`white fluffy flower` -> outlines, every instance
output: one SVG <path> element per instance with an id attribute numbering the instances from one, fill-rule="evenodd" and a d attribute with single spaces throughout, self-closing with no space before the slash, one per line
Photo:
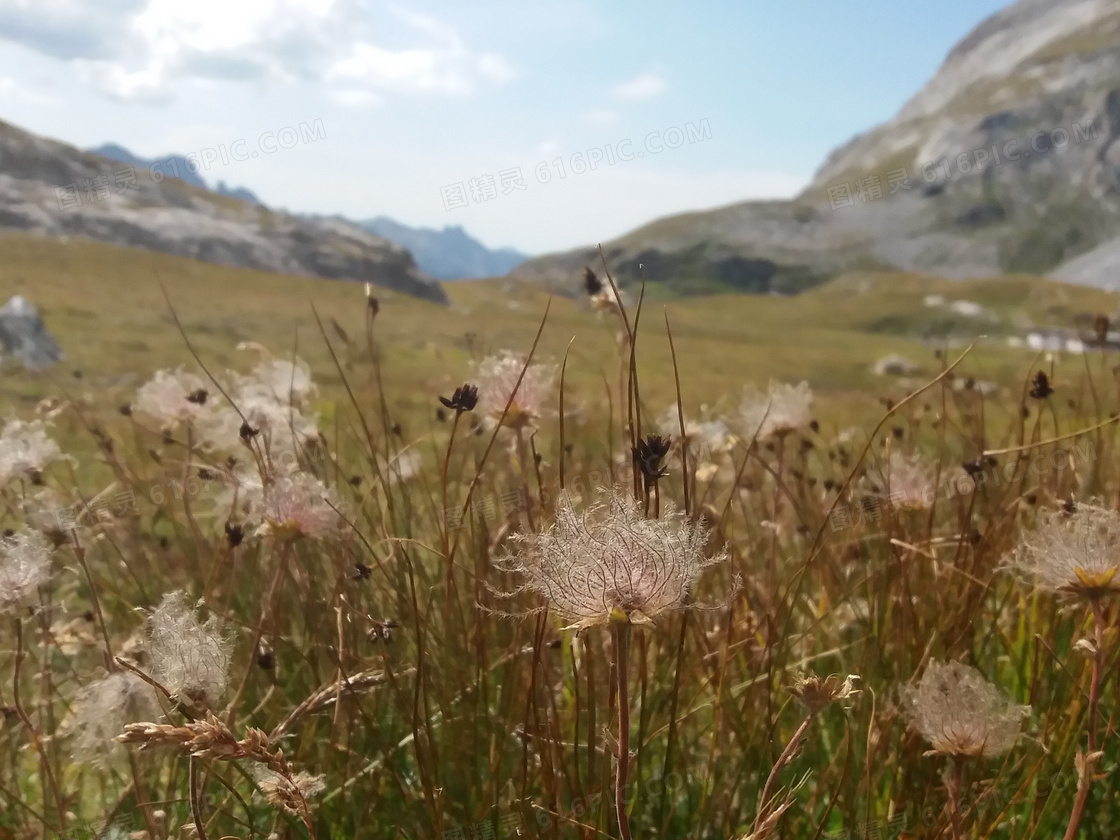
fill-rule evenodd
<path id="1" fill-rule="evenodd" d="M 740 412 L 744 435 L 749 439 L 756 436 L 760 440 L 783 435 L 807 427 L 812 421 L 811 410 L 812 394 L 808 383 L 803 381 L 796 386 L 779 383 L 772 380 L 765 395 L 750 390 L 745 393 Z"/>
<path id="2" fill-rule="evenodd" d="M 181 422 L 192 420 L 208 411 L 209 395 L 205 381 L 197 375 L 181 367 L 175 370 L 159 370 L 153 378 L 138 389 L 132 408 L 156 421 L 163 427 L 172 427 Z"/>
<path id="3" fill-rule="evenodd" d="M 0 539 L 0 613 L 15 610 L 32 602 L 39 586 L 47 582 L 51 571 L 51 547 L 45 537 L 37 531 L 25 527 L 9 536 Z"/>
<path id="4" fill-rule="evenodd" d="M 0 488 L 14 480 L 31 478 L 42 471 L 49 464 L 64 458 L 58 444 L 47 435 L 44 422 L 38 419 L 27 423 L 13 418 L 5 424 L 0 436 Z"/>
<path id="5" fill-rule="evenodd" d="M 199 708 L 215 709 L 226 691 L 231 655 L 229 642 L 225 637 L 216 617 L 212 616 L 204 623 L 199 622 L 193 609 L 188 605 L 185 592 L 175 591 L 165 595 L 150 617 L 148 630 L 149 654 L 153 677 L 181 702 Z"/>
<path id="6" fill-rule="evenodd" d="M 553 365 L 531 364 L 526 367 L 527 357 L 506 350 L 495 356 L 487 357 L 477 367 L 475 378 L 478 390 L 478 406 L 481 413 L 491 421 L 497 422 L 505 412 L 505 425 L 511 428 L 520 428 L 537 422 L 545 412 L 551 392 L 555 369 Z"/>
<path id="7" fill-rule="evenodd" d="M 64 734 L 70 738 L 71 752 L 75 760 L 96 765 L 105 765 L 116 743 L 115 739 L 124 729 L 127 724 L 155 720 L 161 713 L 154 689 L 142 679 L 129 671 L 120 670 L 110 674 L 85 686 L 75 698 L 72 715 L 63 727 Z"/>
<path id="8" fill-rule="evenodd" d="M 727 555 L 706 556 L 708 529 L 679 511 L 667 509 L 659 519 L 646 519 L 639 504 L 626 492 L 614 491 L 605 503 L 599 503 L 578 514 L 566 496 L 561 497 L 554 526 L 539 534 L 513 534 L 517 552 L 496 561 L 500 569 L 521 573 L 525 582 L 519 590 L 535 591 L 547 598 L 561 615 L 580 628 L 606 624 L 618 620 L 648 624 L 661 615 L 688 606 L 693 586 L 704 569 L 721 562 Z"/>

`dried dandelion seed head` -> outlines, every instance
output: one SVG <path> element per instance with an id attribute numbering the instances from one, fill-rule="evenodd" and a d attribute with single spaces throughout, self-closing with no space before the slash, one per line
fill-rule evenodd
<path id="1" fill-rule="evenodd" d="M 317 387 L 312 379 L 308 365 L 299 356 L 290 361 L 283 359 L 265 359 L 260 362 L 247 380 L 243 380 L 241 388 L 245 391 L 258 390 L 271 397 L 275 401 L 291 405 L 302 404 L 315 394 Z"/>
<path id="2" fill-rule="evenodd" d="M 692 589 L 702 570 L 725 560 L 725 554 L 705 556 L 709 530 L 670 507 L 659 519 L 645 519 L 638 503 L 625 492 L 615 491 L 603 502 L 595 503 L 582 513 L 574 510 L 567 496 L 560 497 L 555 524 L 542 533 L 512 535 L 517 551 L 497 561 L 500 568 L 522 574 L 525 583 L 516 592 L 531 591 L 544 596 L 575 629 L 618 622 L 649 623 L 665 613 L 688 606 Z"/>
<path id="3" fill-rule="evenodd" d="M 278 399 L 262 388 L 252 386 L 244 390 L 235 390 L 232 396 L 237 407 L 225 406 L 199 417 L 196 425 L 200 441 L 206 448 L 228 453 L 240 451 L 244 447 L 242 428 L 245 423 L 255 432 L 267 450 L 275 456 L 284 453 L 297 454 L 320 435 L 315 418 L 306 416 L 299 408 Z"/>
<path id="4" fill-rule="evenodd" d="M 935 469 L 929 465 L 918 455 L 907 455 L 893 450 L 885 462 L 870 469 L 867 474 L 876 494 L 884 500 L 889 500 L 890 506 L 918 510 L 928 509 L 934 502 L 937 488 Z"/>
<path id="5" fill-rule="evenodd" d="M 259 518 L 262 524 L 258 530 L 258 535 L 282 541 L 300 538 L 321 539 L 337 534 L 341 529 L 342 521 L 337 511 L 338 503 L 332 491 L 313 475 L 305 472 L 297 472 L 274 478 L 264 484 L 260 505 Z"/>
<path id="6" fill-rule="evenodd" d="M 153 419 L 163 427 L 172 427 L 184 421 L 190 421 L 209 411 L 213 404 L 208 397 L 207 384 L 201 377 L 181 367 L 175 370 L 161 370 L 148 382 L 139 388 L 131 407 L 134 412 L 139 412 Z"/>
<path id="7" fill-rule="evenodd" d="M 788 690 L 803 703 L 811 715 L 815 715 L 834 702 L 843 703 L 859 693 L 859 689 L 855 688 L 855 681 L 859 679 L 859 675 L 849 675 L 842 679 L 839 675 L 833 674 L 823 678 L 813 674 L 796 676 L 794 683 Z"/>
<path id="8" fill-rule="evenodd" d="M 216 708 L 226 691 L 232 646 L 213 615 L 204 623 L 199 622 L 194 609 L 189 606 L 184 591 L 175 591 L 165 595 L 149 618 L 148 637 L 148 652 L 152 676 L 183 704 L 197 708 Z"/>
<path id="9" fill-rule="evenodd" d="M 804 381 L 795 386 L 776 382 L 772 380 L 766 394 L 760 394 L 755 391 L 746 391 L 739 411 L 743 434 L 749 439 L 756 436 L 760 440 L 775 437 L 780 437 L 808 426 L 812 421 L 811 411 L 812 393 L 808 383 Z"/>
<path id="10" fill-rule="evenodd" d="M 685 416 L 684 439 L 689 444 L 689 452 L 703 460 L 708 460 L 719 454 L 726 452 L 731 448 L 733 441 L 730 430 L 723 420 L 698 421 Z M 657 428 L 660 433 L 675 438 L 680 438 L 681 434 L 677 405 L 673 403 L 658 419 Z"/>
<path id="11" fill-rule="evenodd" d="M 531 364 L 526 368 L 527 357 L 507 350 L 498 355 L 485 358 L 478 366 L 474 378 L 477 384 L 479 409 L 490 421 L 497 422 L 505 411 L 505 425 L 511 428 L 521 428 L 535 423 L 545 414 L 556 370 L 553 365 Z M 506 413 L 507 402 L 510 408 Z"/>
<path id="12" fill-rule="evenodd" d="M 1030 707 L 1015 704 L 995 686 L 987 681 L 977 670 L 961 663 L 953 662 L 945 663 L 931 662 L 917 685 L 904 690 L 903 699 L 909 709 L 911 723 L 934 748 L 926 753 L 990 758 L 1004 754 L 1012 748 L 1020 736 L 1022 720 L 1030 715 Z"/>
<path id="13" fill-rule="evenodd" d="M 43 535 L 37 531 L 25 527 L 20 530 L 0 539 L 0 613 L 14 611 L 33 602 L 39 587 L 49 580 L 51 572 L 51 545 Z"/>
<path id="14" fill-rule="evenodd" d="M 71 753 L 75 761 L 104 765 L 113 756 L 110 750 L 115 739 L 128 724 L 156 719 L 161 713 L 154 688 L 130 671 L 120 670 L 85 686 L 75 698 L 72 716 L 63 726 L 63 732 L 70 740 Z"/>
<path id="15" fill-rule="evenodd" d="M 1078 504 L 1071 513 L 1064 509 L 1041 512 L 1035 530 L 1022 532 L 1019 547 L 1003 563 L 1044 590 L 1059 592 L 1093 600 L 1120 593 L 1120 512 L 1088 504 Z"/>
<path id="16" fill-rule="evenodd" d="M 48 465 L 65 458 L 57 443 L 47 435 L 45 421 L 35 420 L 28 422 L 12 419 L 7 422 L 0 433 L 0 488 L 14 481 L 35 479 Z"/>
<path id="17" fill-rule="evenodd" d="M 290 781 L 281 774 L 261 765 L 256 765 L 249 769 L 262 795 L 272 805 L 293 814 L 301 813 L 306 802 L 320 795 L 326 788 L 324 776 L 312 774 L 302 771 L 291 776 Z"/>

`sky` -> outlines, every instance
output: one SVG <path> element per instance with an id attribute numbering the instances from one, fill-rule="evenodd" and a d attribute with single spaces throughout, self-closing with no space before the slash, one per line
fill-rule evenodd
<path id="1" fill-rule="evenodd" d="M 790 198 L 803 188 L 831 149 L 892 116 L 934 73 L 954 45 L 1005 3 L 1000 0 L 798 0 L 788 3 L 718 0 L 697 4 L 659 0 L 599 0 L 430 2 L 335 0 L 0 0 L 0 120 L 84 148 L 115 142 L 142 156 L 191 155 L 206 180 L 250 188 L 270 207 L 362 219 L 384 214 L 413 227 L 460 225 L 490 247 L 512 247 L 534 255 L 606 241 L 657 217 L 758 198 Z"/>

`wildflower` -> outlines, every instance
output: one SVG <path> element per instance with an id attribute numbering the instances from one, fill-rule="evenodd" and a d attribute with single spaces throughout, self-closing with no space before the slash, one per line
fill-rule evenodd
<path id="1" fill-rule="evenodd" d="M 29 604 L 34 598 L 39 587 L 49 579 L 51 568 L 51 548 L 46 538 L 38 532 L 26 527 L 0 539 L 0 613 L 12 611 Z"/>
<path id="2" fill-rule="evenodd" d="M 650 487 L 666 474 L 662 466 L 662 461 L 670 451 L 671 445 L 671 437 L 651 434 L 640 440 L 637 445 L 632 448 L 633 459 L 641 471 L 645 484 Z"/>
<path id="3" fill-rule="evenodd" d="M 20 479 L 34 481 L 46 466 L 65 457 L 57 443 L 46 434 L 44 421 L 36 420 L 27 423 L 14 419 L 6 423 L 0 435 L 0 488 L 13 481 Z"/>
<path id="4" fill-rule="evenodd" d="M 165 595 L 150 617 L 148 631 L 148 650 L 153 676 L 173 697 L 186 705 L 198 708 L 216 708 L 226 690 L 231 656 L 229 641 L 225 637 L 216 617 L 212 616 L 204 623 L 200 623 L 193 609 L 188 606 L 185 593 L 176 590 Z"/>
<path id="5" fill-rule="evenodd" d="M 808 383 L 803 381 L 797 386 L 779 383 L 771 380 L 766 396 L 748 390 L 739 409 L 745 435 L 762 440 L 773 437 L 781 438 L 789 433 L 808 426 L 812 420 L 810 409 L 812 394 Z"/>
<path id="6" fill-rule="evenodd" d="M 604 290 L 604 285 L 593 270 L 589 266 L 584 268 L 584 288 L 589 297 L 593 298 Z"/>
<path id="7" fill-rule="evenodd" d="M 257 534 L 280 540 L 288 540 L 304 537 L 315 539 L 324 537 L 337 532 L 341 523 L 333 493 L 317 478 L 309 473 L 295 473 L 274 478 L 264 484 L 259 513 L 262 523 Z"/>
<path id="8" fill-rule="evenodd" d="M 521 573 L 526 581 L 517 591 L 535 591 L 548 599 L 565 619 L 578 629 L 620 621 L 650 623 L 662 614 L 687 607 L 692 588 L 704 568 L 721 563 L 726 554 L 705 557 L 708 529 L 679 511 L 668 509 L 659 520 L 644 519 L 640 506 L 627 494 L 614 490 L 606 503 L 598 503 L 579 515 L 565 495 L 560 498 L 556 523 L 540 534 L 515 534 L 511 538 L 521 549 L 497 562 L 500 568 Z"/>
<path id="9" fill-rule="evenodd" d="M 1039 370 L 1033 380 L 1029 395 L 1034 398 L 1042 400 L 1047 398 L 1054 392 L 1048 377 L 1043 371 Z"/>
<path id="10" fill-rule="evenodd" d="M 503 351 L 500 355 L 485 358 L 477 367 L 478 402 L 481 409 L 490 420 L 497 422 L 505 412 L 505 425 L 518 429 L 534 423 L 543 416 L 555 373 L 554 367 L 550 365 L 534 364 L 526 366 L 527 358 L 509 351 Z"/>
<path id="11" fill-rule="evenodd" d="M 874 493 L 894 506 L 910 509 L 927 509 L 933 504 L 936 491 L 935 471 L 917 455 L 908 456 L 897 451 L 892 451 L 884 464 L 869 470 L 867 477 L 872 483 Z"/>
<path id="12" fill-rule="evenodd" d="M 139 411 L 159 423 L 162 427 L 170 428 L 182 422 L 193 420 L 206 411 L 207 400 L 203 395 L 207 394 L 204 379 L 181 367 L 175 370 L 159 370 L 151 380 L 140 387 L 132 404 L 132 411 Z"/>
<path id="13" fill-rule="evenodd" d="M 933 748 L 926 755 L 941 754 L 990 758 L 1007 753 L 1019 738 L 1022 719 L 1030 715 L 1030 707 L 1015 704 L 995 686 L 990 683 L 974 668 L 957 662 L 941 663 L 931 661 L 918 685 L 904 692 L 904 700 L 908 706 L 912 723 Z"/>
<path id="14" fill-rule="evenodd" d="M 440 396 L 439 400 L 446 408 L 454 410 L 457 415 L 473 410 L 477 404 L 478 398 L 478 388 L 468 383 L 455 389 L 453 395 L 450 399 Z"/>
<path id="15" fill-rule="evenodd" d="M 1035 582 L 1041 589 L 1070 594 L 1092 600 L 1120 592 L 1120 512 L 1084 503 L 1076 506 L 1071 504 L 1059 510 L 1041 512 L 1034 532 L 1023 532 L 1016 550 L 1003 564 Z"/>
<path id="16" fill-rule="evenodd" d="M 834 702 L 844 702 L 860 692 L 854 686 L 855 681 L 860 678 L 856 675 L 849 675 L 842 680 L 838 675 L 834 674 L 824 678 L 811 674 L 798 676 L 789 691 L 803 703 L 811 715 L 815 715 Z"/>
<path id="17" fill-rule="evenodd" d="M 142 679 L 129 671 L 121 670 L 110 674 L 85 686 L 74 699 L 74 711 L 63 727 L 63 731 L 71 740 L 71 753 L 76 761 L 103 765 L 110 756 L 108 749 L 114 745 L 114 740 L 128 724 L 155 719 L 161 713 L 154 689 Z"/>

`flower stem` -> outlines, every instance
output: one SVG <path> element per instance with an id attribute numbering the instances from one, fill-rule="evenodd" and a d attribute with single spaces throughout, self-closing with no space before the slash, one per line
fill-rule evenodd
<path id="1" fill-rule="evenodd" d="M 616 667 L 619 726 L 618 743 L 618 760 L 615 791 L 615 802 L 621 840 L 631 840 L 631 834 L 626 811 L 625 793 L 629 762 L 628 656 L 631 626 L 628 621 L 616 621 L 611 624 L 612 640 L 615 655 Z"/>
<path id="2" fill-rule="evenodd" d="M 757 834 L 764 819 L 768 814 L 768 802 L 771 790 L 781 770 L 792 758 L 799 744 L 813 719 L 813 715 L 809 714 L 800 725 L 773 766 L 764 786 L 760 799 L 754 827 L 752 833 Z"/>
<path id="3" fill-rule="evenodd" d="M 1092 754 L 1097 750 L 1096 735 L 1097 719 L 1101 679 L 1104 661 L 1103 645 L 1104 629 L 1104 614 L 1100 599 L 1095 597 L 1092 601 L 1094 621 L 1094 653 L 1087 719 L 1088 753 L 1083 771 L 1079 773 L 1078 787 L 1071 816 L 1063 840 L 1073 840 L 1076 836 L 1085 811 L 1092 781 L 1095 758 Z"/>

